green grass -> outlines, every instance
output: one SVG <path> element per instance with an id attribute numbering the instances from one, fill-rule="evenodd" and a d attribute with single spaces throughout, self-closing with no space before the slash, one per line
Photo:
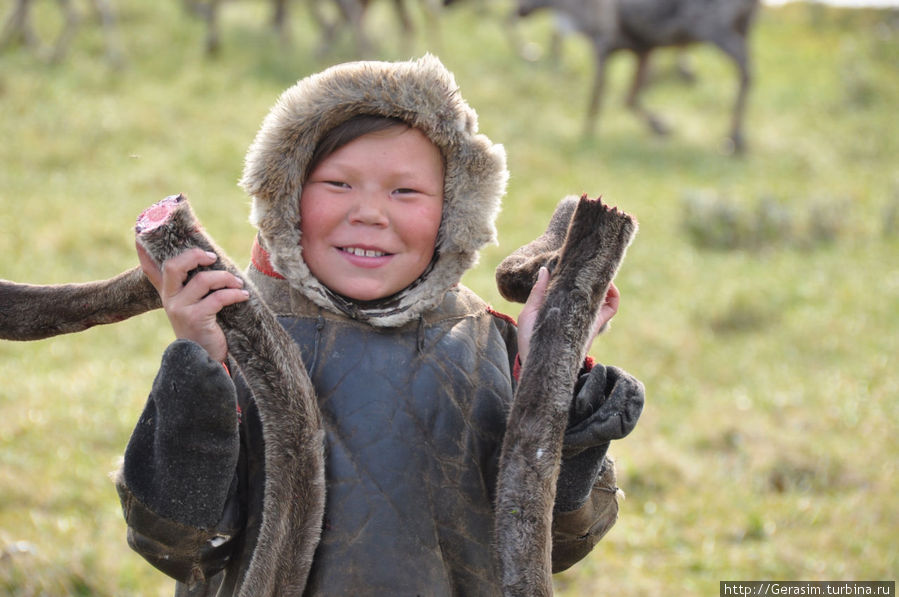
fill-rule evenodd
<path id="1" fill-rule="evenodd" d="M 508 45 L 498 5 L 485 14 L 464 5 L 444 14 L 440 33 L 403 50 L 386 8 L 380 12 L 379 58 L 399 59 L 431 49 L 453 70 L 467 100 L 479 110 L 481 130 L 507 147 L 512 178 L 499 224 L 500 246 L 488 248 L 465 282 L 500 309 L 517 314 L 495 291 L 492 271 L 501 258 L 542 231 L 557 200 L 567 193 L 599 195 L 637 216 L 642 226 L 617 279 L 624 299 L 611 331 L 594 344 L 593 355 L 637 374 L 647 386 L 647 408 L 635 433 L 613 446 L 626 499 L 618 525 L 583 563 L 556 578 L 559 595 L 717 595 L 719 580 L 895 579 L 898 573 L 899 377 L 899 126 L 894 115 L 899 101 L 899 15 L 895 12 L 791 5 L 762 11 L 753 40 L 755 80 L 747 118 L 748 155 L 739 160 L 720 154 L 735 86 L 732 66 L 709 47 L 690 51 L 698 82 L 690 87 L 667 75 L 672 55 L 658 55 L 657 79 L 644 98 L 675 130 L 669 139 L 652 138 L 621 105 L 633 61 L 623 54 L 612 59 L 608 96 L 595 140 L 579 138 L 591 64 L 585 42 L 570 38 L 559 66 L 521 61 Z M 345 40 L 328 60 L 313 57 L 318 38 L 302 13 L 293 16 L 293 46 L 286 48 L 269 32 L 264 2 L 234 2 L 223 7 L 223 50 L 216 60 L 202 56 L 203 27 L 181 13 L 179 2 L 116 2 L 127 64 L 117 71 L 105 61 L 99 25 L 87 19 L 63 62 L 51 65 L 33 50 L 18 46 L 0 52 L 0 277 L 34 284 L 83 281 L 110 276 L 135 264 L 131 225 L 141 209 L 169 193 L 186 192 L 211 235 L 238 261 L 246 261 L 254 231 L 247 222 L 248 199 L 236 185 L 245 151 L 276 96 L 297 79 L 353 54 Z M 107 475 L 123 451 L 171 332 L 160 313 L 72 336 L 31 343 L 0 342 L 0 593 L 15 595 L 166 595 L 171 583 L 128 550 L 116 493 Z M 789 224 L 762 235 L 754 226 L 760 205 L 773 205 Z M 546 46 L 551 22 L 543 15 L 523 25 L 524 36 Z M 39 33 L 49 35 L 58 24 L 53 3 L 38 3 Z M 752 242 L 703 243 L 703 234 L 727 241 L 740 230 L 753 232 Z M 708 211 L 688 211 L 689 196 L 711 197 Z"/>

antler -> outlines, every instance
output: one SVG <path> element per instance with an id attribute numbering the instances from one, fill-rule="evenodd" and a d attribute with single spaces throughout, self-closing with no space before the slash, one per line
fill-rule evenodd
<path id="1" fill-rule="evenodd" d="M 532 243 L 521 248 L 503 262 L 497 270 L 497 279 L 507 286 L 501 290 L 505 296 L 526 298 L 540 265 L 550 264 L 554 270 L 544 303 L 538 315 L 528 356 L 513 400 L 501 454 L 496 503 L 496 532 L 501 578 L 505 595 L 527 597 L 551 595 L 551 520 L 561 460 L 562 442 L 577 374 L 582 365 L 591 328 L 611 282 L 637 229 L 637 222 L 629 215 L 584 196 L 578 201 L 568 197 L 560 203 L 546 233 Z"/>

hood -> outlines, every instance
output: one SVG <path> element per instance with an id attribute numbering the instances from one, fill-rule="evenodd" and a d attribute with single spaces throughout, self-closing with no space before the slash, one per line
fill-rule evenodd
<path id="1" fill-rule="evenodd" d="M 477 115 L 461 96 L 453 76 L 435 56 L 426 55 L 416 60 L 396 63 L 369 61 L 340 64 L 301 80 L 284 92 L 265 119 L 247 154 L 241 185 L 252 197 L 251 222 L 258 228 L 260 241 L 269 254 L 271 265 L 290 285 L 319 306 L 383 327 L 401 326 L 440 303 L 446 291 L 458 283 L 465 271 L 477 262 L 479 249 L 496 240 L 495 221 L 508 178 L 504 148 L 478 133 Z M 300 201 L 304 174 L 321 136 L 332 128 L 359 113 L 398 118 L 421 130 L 441 150 L 445 163 L 444 202 L 434 261 L 420 279 L 399 293 L 372 303 L 353 302 L 333 293 L 312 275 L 303 259 L 300 244 Z"/>

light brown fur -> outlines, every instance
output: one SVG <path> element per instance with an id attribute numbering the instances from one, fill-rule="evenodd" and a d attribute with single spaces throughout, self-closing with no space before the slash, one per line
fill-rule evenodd
<path id="1" fill-rule="evenodd" d="M 299 348 L 279 323 L 250 282 L 246 279 L 244 287 L 250 291 L 250 300 L 225 307 L 218 313 L 218 321 L 226 336 L 230 354 L 237 362 L 253 393 L 262 421 L 265 447 L 266 481 L 262 525 L 250 565 L 240 590 L 241 596 L 300 596 L 303 592 L 315 549 L 318 544 L 324 509 L 325 486 L 324 475 L 324 433 L 312 383 L 304 366 Z M 161 227 L 138 235 L 138 241 L 159 264 L 193 246 L 215 252 L 220 259 L 209 269 L 224 269 L 239 277 L 241 273 L 202 231 L 187 201 L 180 195 L 177 205 Z M 294 445 L 295 449 L 288 452 L 277 451 L 274 446 Z"/>
<path id="2" fill-rule="evenodd" d="M 162 306 L 156 291 L 138 266 L 111 279 L 78 284 L 42 285 L 23 284 L 0 279 L 0 339 L 22 341 L 38 340 L 58 335 L 82 331 L 99 324 L 114 323 Z"/>
<path id="3" fill-rule="evenodd" d="M 509 257 L 517 267 L 535 265 L 528 255 L 556 260 L 555 269 L 534 329 L 530 352 L 524 365 L 510 412 L 501 454 L 496 503 L 496 534 L 498 561 L 505 595 L 519 597 L 547 596 L 552 594 L 551 523 L 562 450 L 562 441 L 578 371 L 582 365 L 591 328 L 611 282 L 637 229 L 637 223 L 631 216 L 583 196 L 577 204 L 564 237 L 545 235 Z M 553 219 L 558 225 L 572 209 L 571 201 L 562 200 Z M 514 278 L 513 266 L 504 262 L 500 267 Z M 551 238 L 562 241 L 553 252 Z"/>

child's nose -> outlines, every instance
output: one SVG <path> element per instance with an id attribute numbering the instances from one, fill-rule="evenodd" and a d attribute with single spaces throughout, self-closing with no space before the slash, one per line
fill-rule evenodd
<path id="1" fill-rule="evenodd" d="M 379 226 L 386 226 L 388 222 L 386 207 L 386 201 L 373 193 L 363 193 L 358 199 L 350 210 L 349 217 L 351 223 L 356 223 Z"/>

